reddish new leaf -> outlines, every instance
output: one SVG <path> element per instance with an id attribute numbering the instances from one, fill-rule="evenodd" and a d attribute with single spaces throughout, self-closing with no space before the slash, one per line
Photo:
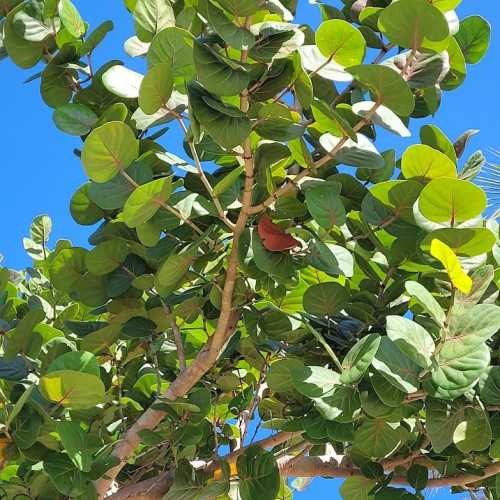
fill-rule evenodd
<path id="1" fill-rule="evenodd" d="M 267 250 L 275 252 L 280 252 L 291 249 L 298 246 L 299 242 L 294 238 L 288 234 L 279 226 L 273 223 L 270 218 L 265 215 L 260 218 L 258 225 L 258 233 L 263 245 Z"/>

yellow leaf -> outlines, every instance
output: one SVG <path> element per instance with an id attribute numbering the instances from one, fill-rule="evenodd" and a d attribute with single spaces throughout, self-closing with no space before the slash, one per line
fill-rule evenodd
<path id="1" fill-rule="evenodd" d="M 432 256 L 440 261 L 446 270 L 453 285 L 456 288 L 461 292 L 465 294 L 469 294 L 472 287 L 472 280 L 463 269 L 458 258 L 451 248 L 444 243 L 437 239 L 432 239 L 430 252 Z"/>
<path id="2" fill-rule="evenodd" d="M 218 481 L 222 479 L 223 475 L 223 472 L 221 468 L 219 468 L 214 471 L 214 477 L 213 475 L 214 480 Z M 230 476 L 236 476 L 237 474 L 237 467 L 235 462 L 230 462 L 232 463 L 229 463 L 230 472 Z"/>

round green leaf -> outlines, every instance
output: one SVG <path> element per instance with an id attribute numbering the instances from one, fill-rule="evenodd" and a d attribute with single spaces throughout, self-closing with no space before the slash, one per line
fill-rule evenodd
<path id="1" fill-rule="evenodd" d="M 99 244 L 86 255 L 85 262 L 87 267 L 90 272 L 96 275 L 102 275 L 107 274 L 113 271 L 121 265 L 129 253 L 129 248 L 125 241 L 120 239 L 112 239 Z"/>
<path id="2" fill-rule="evenodd" d="M 380 343 L 379 348 L 372 361 L 373 367 L 390 383 L 400 390 L 406 393 L 411 393 L 417 391 L 419 386 L 419 375 L 422 369 L 409 358 L 387 337 L 382 337 Z"/>
<path id="3" fill-rule="evenodd" d="M 324 228 L 329 230 L 336 226 L 342 226 L 346 220 L 346 214 L 344 206 L 340 197 L 340 193 L 342 187 L 340 183 L 327 181 L 306 189 L 305 194 L 307 207 L 309 211 L 319 225 Z"/>
<path id="4" fill-rule="evenodd" d="M 376 480 L 361 476 L 352 476 L 347 478 L 346 478 L 340 487 L 340 492 L 344 500 L 369 500 L 374 497 L 370 493 L 377 484 Z"/>
<path id="5" fill-rule="evenodd" d="M 383 10 L 378 21 L 378 28 L 388 37 L 390 41 L 400 46 L 416 50 L 422 48 L 428 48 L 438 51 L 446 49 L 449 35 L 449 30 L 447 20 L 441 11 L 432 5 L 426 0 L 398 0 L 400 1 L 394 2 Z"/>
<path id="6" fill-rule="evenodd" d="M 140 86 L 139 93 L 139 104 L 142 110 L 147 114 L 151 115 L 155 113 L 161 108 L 165 108 L 172 93 L 173 87 L 173 79 L 171 71 L 171 65 L 167 63 L 161 63 L 152 67 L 145 76 Z"/>
<path id="7" fill-rule="evenodd" d="M 359 64 L 363 61 L 366 47 L 366 43 L 364 38 L 360 31 L 344 20 L 336 19 L 332 19 L 322 23 L 317 30 L 315 36 L 316 45 L 324 56 L 344 66 L 350 66 Z"/>
<path id="8" fill-rule="evenodd" d="M 337 283 L 330 282 L 326 283 L 322 283 L 309 287 L 306 291 L 303 297 L 303 303 L 305 311 L 316 316 L 331 316 L 345 308 L 348 304 L 349 296 L 344 286 Z"/>
<path id="9" fill-rule="evenodd" d="M 491 34 L 491 26 L 485 19 L 480 16 L 471 16 L 461 21 L 459 30 L 455 37 L 461 49 L 467 63 L 472 64 L 476 64 L 482 60 L 488 50 Z"/>
<path id="10" fill-rule="evenodd" d="M 288 392 L 293 390 L 293 378 L 292 374 L 294 370 L 302 370 L 306 368 L 300 360 L 292 358 L 278 360 L 271 364 L 268 372 L 267 381 L 269 387 L 272 391 L 279 392 Z"/>
<path id="11" fill-rule="evenodd" d="M 429 146 L 423 144 L 410 146 L 404 153 L 401 162 L 401 169 L 403 174 L 406 179 L 427 180 L 444 177 L 453 178 L 457 177 L 456 167 L 455 163 L 447 156 L 443 153 Z"/>
<path id="12" fill-rule="evenodd" d="M 420 139 L 422 143 L 442 152 L 452 160 L 456 165 L 457 161 L 457 157 L 454 145 L 441 129 L 433 125 L 424 125 L 420 130 Z"/>
<path id="13" fill-rule="evenodd" d="M 244 67 L 233 61 L 221 55 L 206 45 L 195 40 L 193 53 L 196 70 L 198 75 L 198 79 L 208 91 L 221 96 L 228 96 L 237 95 L 248 86 L 250 79 L 248 72 Z"/>
<path id="14" fill-rule="evenodd" d="M 143 42 L 150 42 L 156 34 L 160 32 L 164 29 L 175 25 L 175 16 L 173 8 L 169 0 L 137 0 L 133 12 L 135 24 L 135 28 L 138 36 Z"/>
<path id="15" fill-rule="evenodd" d="M 486 208 L 487 200 L 486 195 L 482 189 L 467 181 L 449 178 L 441 178 L 432 180 L 422 191 L 419 198 L 419 207 L 422 214 L 428 219 L 435 222 L 444 222 L 452 224 L 460 223 L 474 218 L 480 215 L 482 211 Z"/>
<path id="16" fill-rule="evenodd" d="M 59 107 L 54 111 L 53 118 L 55 125 L 62 131 L 71 135 L 78 135 L 76 136 L 86 135 L 96 123 L 98 119 L 97 115 L 85 105 L 81 104 L 69 103 Z"/>
<path id="17" fill-rule="evenodd" d="M 122 331 L 127 337 L 134 338 L 145 338 L 153 336 L 157 327 L 155 323 L 147 318 L 138 316 L 130 319 L 122 326 Z"/>
<path id="18" fill-rule="evenodd" d="M 422 251 L 430 253 L 431 243 L 433 239 L 438 239 L 450 247 L 457 256 L 472 257 L 480 255 L 491 251 L 496 241 L 495 235 L 488 228 L 443 228 L 430 232 L 424 239 L 421 244 Z"/>
<path id="19" fill-rule="evenodd" d="M 57 254 L 50 264 L 50 276 L 53 284 L 57 289 L 68 292 L 71 291 L 80 280 L 86 271 L 85 258 L 87 251 L 82 248 L 66 248 L 57 253 Z"/>
<path id="20" fill-rule="evenodd" d="M 291 373 L 294 387 L 303 395 L 310 398 L 319 398 L 330 392 L 339 382 L 339 374 L 327 368 L 316 366 L 304 366 L 300 367 L 292 368 Z"/>
<path id="21" fill-rule="evenodd" d="M 40 389 L 43 396 L 48 400 L 74 410 L 80 410 L 89 409 L 104 402 L 105 394 L 105 388 L 103 383 L 100 378 L 95 375 L 83 372 L 68 370 L 59 370 L 47 374 L 41 377 L 40 382 Z"/>
<path id="22" fill-rule="evenodd" d="M 240 479 L 238 484 L 239 494 L 242 500 L 253 500 L 257 499 L 268 500 L 274 500 L 279 491 L 280 483 L 280 475 L 274 454 L 263 449 L 257 446 L 250 446 L 237 460 L 237 467 L 238 475 Z"/>
<path id="23" fill-rule="evenodd" d="M 164 63 L 170 64 L 170 70 L 175 80 L 182 82 L 191 80 L 194 75 L 194 70 L 193 49 L 194 37 L 189 31 L 176 27 L 168 27 L 159 32 L 154 38 L 148 51 L 147 56 L 149 67 Z"/>
<path id="24" fill-rule="evenodd" d="M 123 219 L 128 226 L 133 228 L 145 223 L 152 218 L 159 209 L 168 199 L 172 190 L 172 177 L 165 177 L 163 178 L 154 180 L 140 186 L 135 189 L 125 203 L 123 210 Z"/>
<path id="25" fill-rule="evenodd" d="M 378 65 L 359 65 L 348 68 L 349 73 L 365 87 L 369 90 L 374 97 L 374 101 L 389 108 L 395 113 L 401 116 L 408 116 L 413 112 L 415 105 L 415 100 L 412 92 L 408 85 L 398 72 L 386 66 Z"/>
<path id="26" fill-rule="evenodd" d="M 387 323 L 386 330 L 388 336 L 395 345 L 413 361 L 423 368 L 429 368 L 431 364 L 431 358 L 435 348 L 434 342 L 431 336 L 422 326 L 415 322 L 403 317 L 391 315 L 387 317 Z"/>
<path id="27" fill-rule="evenodd" d="M 457 448 L 464 453 L 469 453 L 472 451 L 480 451 L 484 450 L 490 446 L 492 437 L 491 429 L 487 414 L 483 409 L 477 408 L 465 408 L 463 420 L 459 423 L 454 432 L 453 437 L 453 441 Z"/>
<path id="28" fill-rule="evenodd" d="M 70 212 L 72 217 L 78 224 L 85 225 L 93 225 L 105 216 L 105 212 L 89 198 L 88 194 L 90 183 L 86 183 L 77 190 L 72 197 L 70 203 Z"/>
<path id="29" fill-rule="evenodd" d="M 70 351 L 59 356 L 51 363 L 47 369 L 47 373 L 64 370 L 68 370 L 91 374 L 100 377 L 100 369 L 96 358 L 92 353 L 84 351 Z"/>
<path id="30" fill-rule="evenodd" d="M 379 420 L 367 420 L 357 430 L 354 437 L 353 445 L 358 452 L 371 459 L 376 459 L 385 458 L 395 451 L 401 442 L 400 433 L 386 422 Z"/>
<path id="31" fill-rule="evenodd" d="M 379 347 L 380 341 L 380 336 L 377 334 L 370 334 L 357 342 L 349 351 L 346 355 L 342 363 L 343 370 L 340 379 L 342 383 L 349 385 L 356 384 L 361 380 L 372 361 Z"/>
<path id="32" fill-rule="evenodd" d="M 81 158 L 86 172 L 90 179 L 102 183 L 111 180 L 121 169 L 125 169 L 139 156 L 139 142 L 136 138 L 131 128 L 123 122 L 113 121 L 105 124 L 93 130 L 86 139 L 82 152 Z"/>

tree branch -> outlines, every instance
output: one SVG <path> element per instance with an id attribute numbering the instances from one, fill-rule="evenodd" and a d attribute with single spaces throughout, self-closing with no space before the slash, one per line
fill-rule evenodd
<path id="1" fill-rule="evenodd" d="M 172 330 L 174 337 L 174 341 L 176 345 L 178 359 L 181 372 L 186 369 L 186 359 L 185 355 L 183 342 L 181 334 L 178 326 L 176 320 L 175 314 L 169 306 L 160 298 L 162 305 L 167 316 L 172 316 L 170 321 Z"/>
<path id="2" fill-rule="evenodd" d="M 254 180 L 254 166 L 250 138 L 246 138 L 243 145 L 244 155 L 245 177 L 244 190 L 241 208 L 233 232 L 232 248 L 229 255 L 225 281 L 222 296 L 220 313 L 215 331 L 209 341 L 198 354 L 190 366 L 183 371 L 169 387 L 163 397 L 172 400 L 182 397 L 213 367 L 224 345 L 230 337 L 235 328 L 240 315 L 239 311 L 233 311 L 233 296 L 238 273 L 238 250 L 239 240 L 245 229 L 249 215 L 248 211 L 251 206 Z M 96 490 L 100 499 L 104 498 L 107 493 L 112 482 L 116 477 L 126 462 L 133 454 L 140 441 L 139 433 L 146 429 L 150 430 L 155 428 L 165 416 L 164 412 L 150 408 L 135 422 L 126 434 L 124 438 L 112 452 L 121 462 L 107 473 L 107 477 L 99 479 L 96 483 Z M 248 92 L 246 88 L 240 96 L 240 109 L 247 113 L 249 104 Z M 244 50 L 241 57 L 242 62 L 246 61 L 249 52 Z M 246 24 L 251 20 L 247 19 Z"/>

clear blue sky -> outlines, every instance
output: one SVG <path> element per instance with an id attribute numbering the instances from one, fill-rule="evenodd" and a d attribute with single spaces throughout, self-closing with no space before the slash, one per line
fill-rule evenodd
<path id="1" fill-rule="evenodd" d="M 70 238 L 75 244 L 84 245 L 92 229 L 78 226 L 69 215 L 69 202 L 73 193 L 85 180 L 80 162 L 72 153 L 73 148 L 80 146 L 78 138 L 62 134 L 54 126 L 51 117 L 52 111 L 42 103 L 37 82 L 22 84 L 27 77 L 37 72 L 37 68 L 27 71 L 18 69 L 8 60 L 0 61 L 2 74 L 2 88 L 3 123 L 0 135 L 0 169 L 3 188 L 0 199 L 2 214 L 0 221 L 0 253 L 5 257 L 4 265 L 19 269 L 31 264 L 22 247 L 22 237 L 27 235 L 30 222 L 35 215 L 48 213 L 54 220 L 53 239 Z M 464 0 L 458 11 L 461 18 L 474 14 L 480 14 L 489 20 L 493 26 L 492 46 L 486 58 L 478 65 L 469 67 L 469 75 L 464 85 L 457 90 L 445 94 L 435 122 L 453 139 L 469 128 L 479 129 L 482 133 L 473 139 L 469 152 L 477 149 L 500 148 L 500 109 L 495 91 L 498 87 L 500 52 L 500 38 L 497 34 L 497 28 L 500 24 L 500 2 L 493 0 Z M 113 19 L 115 27 L 94 55 L 95 66 L 110 59 L 122 59 L 128 67 L 141 70 L 144 63 L 140 60 L 132 60 L 122 51 L 123 42 L 134 33 L 131 18 L 124 8 L 122 0 L 73 0 L 92 29 L 104 20 Z M 305 493 L 296 495 L 299 499 L 338 498 L 338 481 L 316 479 Z M 412 121 L 413 138 L 396 140 L 392 135 L 382 134 L 378 145 L 380 149 L 394 147 L 400 152 L 417 140 L 419 127 L 433 120 L 426 119 Z M 320 20 L 318 10 L 306 0 L 301 0 L 298 21 L 316 26 Z M 162 144 L 169 150 L 179 152 L 179 134 L 168 135 Z M 444 491 L 429 493 L 428 497 L 442 499 L 450 497 Z M 338 0 L 327 0 L 332 5 L 338 4 Z M 451 498 L 459 499 L 463 495 L 455 495 Z"/>

